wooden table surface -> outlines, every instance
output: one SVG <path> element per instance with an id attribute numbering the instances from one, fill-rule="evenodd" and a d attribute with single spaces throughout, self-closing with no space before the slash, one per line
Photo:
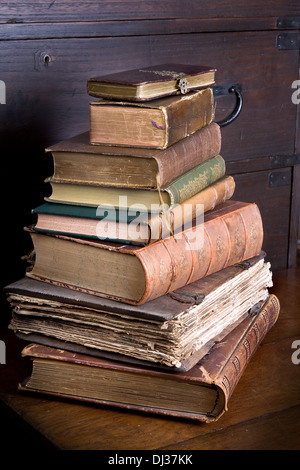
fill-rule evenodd
<path id="1" fill-rule="evenodd" d="M 23 394 L 17 390 L 17 383 L 21 381 L 30 373 L 30 360 L 20 358 L 20 352 L 25 343 L 20 341 L 6 329 L 0 330 L 0 339 L 6 343 L 6 364 L 0 365 L 0 401 L 1 427 L 5 432 L 5 436 L 1 438 L 1 449 L 8 448 L 12 442 L 15 449 L 30 451 L 35 449 L 88 450 L 143 450 L 180 451 L 185 452 L 204 449 L 209 450 L 261 450 L 285 450 L 300 449 L 300 365 L 293 362 L 292 358 L 300 360 L 300 347 L 298 346 L 299 353 L 291 347 L 295 340 L 300 341 L 300 268 L 273 272 L 274 287 L 270 290 L 277 295 L 281 304 L 281 313 L 276 324 L 266 337 L 251 361 L 230 399 L 228 411 L 215 423 L 203 424 L 182 420 L 124 411 L 107 407 L 95 406 Z"/>

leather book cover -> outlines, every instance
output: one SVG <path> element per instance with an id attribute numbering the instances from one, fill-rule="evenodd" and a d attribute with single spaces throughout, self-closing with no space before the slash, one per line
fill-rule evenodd
<path id="1" fill-rule="evenodd" d="M 57 181 L 109 185 L 107 186 L 144 187 L 150 187 L 157 190 L 157 173 L 159 177 L 160 187 L 164 187 L 183 174 L 202 163 L 219 154 L 221 149 L 221 135 L 220 128 L 217 123 L 213 122 L 164 150 L 135 147 L 129 147 L 102 145 L 91 145 L 89 141 L 89 132 L 78 135 L 47 148 L 45 152 L 52 153 L 54 161 L 54 168 L 53 179 Z M 145 169 L 145 160 L 155 160 L 155 176 L 150 178 L 150 182 L 137 184 L 137 177 L 131 173 L 131 160 L 139 160 Z M 81 153 L 84 157 L 86 164 L 90 169 L 87 175 L 83 170 L 81 158 L 77 157 Z M 106 168 L 109 161 L 110 165 L 113 159 L 122 170 L 118 175 L 115 166 Z M 103 163 L 101 159 L 102 171 L 98 172 L 100 157 L 108 157 Z M 79 167 L 73 177 L 71 172 L 75 167 Z M 123 166 L 122 159 L 128 163 Z M 106 179 L 103 178 L 103 171 L 105 171 Z"/>
<path id="2" fill-rule="evenodd" d="M 121 101 L 114 102 L 106 100 L 101 100 L 90 103 L 90 143 L 112 145 L 164 149 L 170 146 L 212 123 L 214 116 L 214 100 L 212 88 L 205 89 L 178 96 L 170 96 L 145 103 L 133 103 Z"/>
<path id="3" fill-rule="evenodd" d="M 179 94 L 185 94 L 192 90 L 207 86 L 212 86 L 215 81 L 215 75 L 216 69 L 212 67 L 204 65 L 172 64 L 161 64 L 148 67 L 142 67 L 138 69 L 129 70 L 98 76 L 92 77 L 87 80 L 87 91 L 89 95 L 97 97 L 103 97 L 109 99 L 123 99 L 131 101 L 145 101 L 154 99 L 168 95 Z"/>
<path id="4" fill-rule="evenodd" d="M 279 300 L 275 295 L 271 295 L 258 313 L 253 317 L 248 317 L 242 322 L 221 341 L 214 346 L 193 368 L 186 372 L 170 372 L 114 361 L 73 353 L 59 349 L 46 347 L 42 345 L 32 344 L 24 348 L 22 355 L 33 359 L 46 359 L 66 363 L 71 363 L 93 369 L 97 374 L 97 369 L 101 370 L 105 369 L 114 373 L 130 374 L 134 378 L 131 382 L 135 392 L 141 377 L 147 376 L 159 386 L 160 380 L 167 379 L 169 383 L 168 409 L 160 407 L 159 394 L 152 398 L 156 406 L 143 405 L 140 400 L 131 399 L 131 403 L 126 399 L 122 397 L 122 389 L 119 394 L 119 401 L 112 401 L 98 397 L 77 395 L 70 393 L 65 393 L 63 389 L 55 390 L 55 378 L 42 388 L 36 388 L 31 383 L 32 376 L 19 385 L 19 390 L 47 394 L 72 399 L 144 412 L 197 420 L 203 422 L 210 422 L 219 419 L 228 408 L 228 402 L 251 359 L 267 334 L 276 322 L 279 314 L 280 308 Z M 199 401 L 202 387 L 207 391 L 212 388 L 215 392 L 215 399 L 212 406 L 198 413 L 189 410 L 185 407 L 184 411 L 178 410 L 176 403 L 172 403 L 172 390 L 181 384 L 187 384 L 186 394 L 189 398 L 189 387 L 196 384 L 199 388 Z M 151 386 L 149 392 L 151 396 Z"/>
<path id="5" fill-rule="evenodd" d="M 133 205 L 137 208 L 140 206 L 140 212 L 159 212 L 162 204 L 166 204 L 171 208 L 176 204 L 180 204 L 196 194 L 224 176 L 226 171 L 224 159 L 219 155 L 217 155 L 195 167 L 183 174 L 163 188 L 154 189 L 148 188 L 144 189 L 132 187 L 123 188 L 119 187 L 96 186 L 89 184 L 78 185 L 70 182 L 64 183 L 60 181 L 56 181 L 52 178 L 47 178 L 46 182 L 50 183 L 52 191 L 49 197 L 44 198 L 48 201 L 67 204 L 85 205 L 105 208 L 122 209 L 126 209 Z M 120 204 L 124 197 L 124 206 Z"/>

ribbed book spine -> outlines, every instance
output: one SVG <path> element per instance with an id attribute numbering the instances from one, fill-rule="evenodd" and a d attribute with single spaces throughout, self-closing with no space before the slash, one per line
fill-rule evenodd
<path id="1" fill-rule="evenodd" d="M 238 206 L 233 210 L 182 232 L 141 249 L 136 252 L 144 268 L 146 279 L 146 287 L 145 292 L 139 303 L 143 303 L 152 299 L 158 297 L 234 264 L 258 255 L 261 251 L 263 239 L 263 229 L 261 216 L 257 205 L 253 203 L 242 206 Z"/>

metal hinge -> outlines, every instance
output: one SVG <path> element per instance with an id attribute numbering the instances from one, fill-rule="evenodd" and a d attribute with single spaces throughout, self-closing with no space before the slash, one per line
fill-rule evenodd
<path id="1" fill-rule="evenodd" d="M 300 154 L 296 154 L 292 155 L 281 155 L 271 156 L 270 159 L 270 163 L 272 168 L 279 168 L 292 166 L 300 164 Z"/>
<path id="2" fill-rule="evenodd" d="M 277 28 L 284 29 L 300 29 L 300 16 L 291 16 L 289 17 L 279 17 L 276 24 Z"/>
<path id="3" fill-rule="evenodd" d="M 277 35 L 276 41 L 276 45 L 278 50 L 298 50 L 300 45 L 300 37 L 299 33 L 281 33 Z"/>
<path id="4" fill-rule="evenodd" d="M 274 187 L 289 186 L 291 183 L 291 176 L 289 175 L 284 171 L 275 171 L 277 172 L 273 172 L 269 173 L 269 187 Z"/>

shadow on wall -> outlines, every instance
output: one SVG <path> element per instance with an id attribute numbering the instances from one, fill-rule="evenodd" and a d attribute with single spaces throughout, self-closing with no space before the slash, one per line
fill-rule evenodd
<path id="1" fill-rule="evenodd" d="M 0 137 L 0 147 L 2 171 L 1 199 L 2 203 L 2 228 L 4 232 L 2 239 L 2 245 L 1 311 L 0 324 L 7 322 L 7 318 L 10 313 L 2 290 L 4 286 L 24 276 L 27 263 L 21 258 L 32 250 L 32 246 L 30 238 L 23 227 L 35 222 L 30 210 L 43 202 L 44 197 L 48 195 L 50 189 L 44 181 L 53 171 L 52 159 L 45 154 L 43 142 L 46 138 L 40 126 L 35 122 L 31 122 L 28 126 L 5 130 Z"/>

